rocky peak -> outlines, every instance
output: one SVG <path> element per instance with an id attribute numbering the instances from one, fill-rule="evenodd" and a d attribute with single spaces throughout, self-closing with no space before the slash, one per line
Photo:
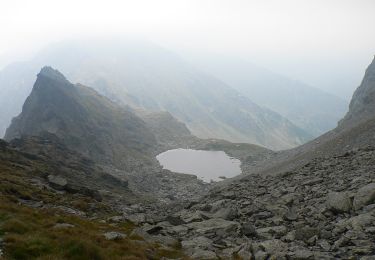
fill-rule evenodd
<path id="1" fill-rule="evenodd" d="M 368 67 L 366 71 L 363 79 L 360 85 L 354 93 L 349 107 L 349 111 L 342 121 L 341 120 L 340 125 L 352 125 L 369 119 L 373 117 L 375 112 L 375 55 L 372 63 Z"/>
<path id="2" fill-rule="evenodd" d="M 66 81 L 66 79 L 64 75 L 57 70 L 56 70 L 49 66 L 44 66 L 41 70 L 38 75 L 38 77 L 42 76 L 47 77 L 54 80 L 61 80 Z"/>
<path id="3" fill-rule="evenodd" d="M 33 90 L 27 99 L 19 116 L 13 119 L 12 123 L 6 132 L 5 141 L 25 136 L 43 136 L 47 133 L 56 135 L 70 148 L 96 161 L 115 164 L 119 167 L 129 167 L 135 161 L 149 160 L 145 155 L 151 153 L 156 144 L 155 138 L 142 120 L 131 111 L 126 110 L 105 98 L 90 88 L 72 84 L 58 71 L 50 67 L 44 67 L 40 72 L 34 85 Z"/>

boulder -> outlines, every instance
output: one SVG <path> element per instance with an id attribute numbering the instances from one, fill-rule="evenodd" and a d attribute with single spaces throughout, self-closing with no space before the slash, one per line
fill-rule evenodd
<path id="1" fill-rule="evenodd" d="M 198 249 L 198 250 L 195 251 L 194 254 L 191 255 L 192 259 L 203 260 L 205 260 L 218 259 L 217 254 L 212 251 Z"/>
<path id="2" fill-rule="evenodd" d="M 375 202 L 375 183 L 371 183 L 363 187 L 358 190 L 354 197 L 353 205 L 355 210 L 358 210 L 365 206 Z"/>
<path id="3" fill-rule="evenodd" d="M 307 226 L 306 226 L 296 229 L 295 238 L 297 240 L 305 241 L 306 242 L 311 238 L 315 236 L 319 236 L 319 230 L 316 228 L 311 227 Z"/>
<path id="4" fill-rule="evenodd" d="M 212 243 L 214 242 L 210 239 L 203 236 L 199 236 L 190 240 L 186 240 L 181 242 L 181 246 L 184 251 L 194 259 L 205 259 L 204 256 L 209 257 L 206 259 L 215 259 L 217 258 L 216 254 L 214 255 L 207 252 L 211 252 L 212 248 Z"/>
<path id="5" fill-rule="evenodd" d="M 328 194 L 326 201 L 326 205 L 328 209 L 335 213 L 345 213 L 350 211 L 352 207 L 352 203 L 350 198 L 347 193 L 343 192 L 332 192 Z"/>
<path id="6" fill-rule="evenodd" d="M 276 255 L 283 252 L 286 252 L 288 248 L 288 245 L 280 240 L 276 239 L 271 239 L 273 240 L 266 240 L 259 243 L 260 249 L 261 247 L 263 251 L 271 255 Z"/>
<path id="7" fill-rule="evenodd" d="M 254 259 L 257 260 L 266 260 L 268 258 L 268 254 L 265 252 L 260 250 L 258 251 L 254 254 Z"/>
<path id="8" fill-rule="evenodd" d="M 178 216 L 167 216 L 165 220 L 171 224 L 171 225 L 176 226 L 186 224 L 185 221 L 184 221 Z"/>
<path id="9" fill-rule="evenodd" d="M 237 255 L 241 258 L 239 259 L 246 260 L 251 260 L 253 256 L 252 255 L 252 247 L 250 243 L 245 243 L 247 244 L 242 245 L 240 249 L 237 253 Z"/>
<path id="10" fill-rule="evenodd" d="M 375 225 L 375 217 L 370 213 L 364 213 L 366 214 L 361 214 L 357 216 L 355 216 L 349 219 L 346 223 L 351 226 L 352 229 L 356 231 L 361 231 L 365 230 L 366 227 Z"/>
<path id="11" fill-rule="evenodd" d="M 114 231 L 110 232 L 104 233 L 104 237 L 108 240 L 120 240 L 127 237 L 126 234 L 125 234 L 118 232 L 112 232 Z"/>
<path id="12" fill-rule="evenodd" d="M 60 176 L 51 174 L 47 177 L 49 183 L 52 188 L 59 190 L 64 190 L 67 186 L 68 183 L 66 179 Z"/>
<path id="13" fill-rule="evenodd" d="M 293 260 L 299 260 L 314 259 L 314 255 L 310 250 L 303 248 L 302 249 L 298 249 L 294 251 L 287 253 L 288 259 Z"/>
<path id="14" fill-rule="evenodd" d="M 239 227 L 239 223 L 233 221 L 229 221 L 221 219 L 217 219 L 213 218 L 214 219 L 211 219 L 199 222 L 195 222 L 187 224 L 188 228 L 192 229 L 197 233 L 201 234 L 212 233 L 218 233 L 218 232 L 227 234 L 231 233 L 236 232 Z"/>
<path id="15" fill-rule="evenodd" d="M 231 220 L 235 219 L 238 215 L 238 212 L 236 208 L 232 207 L 225 207 L 227 208 L 222 208 L 218 210 L 218 211 L 213 214 L 213 218 L 221 218 L 227 220 Z"/>
<path id="16" fill-rule="evenodd" d="M 146 215 L 143 213 L 135 213 L 137 214 L 133 214 L 125 215 L 124 218 L 125 219 L 130 221 L 137 225 L 141 224 L 146 222 Z"/>
<path id="17" fill-rule="evenodd" d="M 253 224 L 249 222 L 245 222 L 247 223 L 243 223 L 241 227 L 242 234 L 248 237 L 255 237 L 257 234 L 256 230 Z"/>
<path id="18" fill-rule="evenodd" d="M 213 241 L 210 239 L 203 236 L 199 236 L 190 240 L 186 240 L 181 242 L 181 244 L 182 248 L 186 251 L 192 250 L 197 248 L 204 249 L 210 249 L 212 246 Z"/>
<path id="19" fill-rule="evenodd" d="M 187 212 L 181 216 L 182 221 L 186 222 L 184 223 L 189 223 L 201 221 L 209 219 L 209 218 L 206 213 L 205 213 L 201 211 L 197 210 L 198 211 L 191 212 Z"/>
<path id="20" fill-rule="evenodd" d="M 58 223 L 54 225 L 53 228 L 56 229 L 72 228 L 76 226 L 73 225 L 68 223 Z"/>
<path id="21" fill-rule="evenodd" d="M 176 239 L 170 236 L 161 235 L 157 235 L 152 237 L 154 241 L 158 242 L 160 244 L 165 245 L 171 247 L 176 247 L 178 245 L 179 241 Z"/>
<path id="22" fill-rule="evenodd" d="M 284 226 L 270 226 L 272 227 L 267 227 L 258 229 L 256 230 L 258 237 L 265 239 L 270 239 L 274 237 L 279 238 L 287 233 L 287 228 Z"/>

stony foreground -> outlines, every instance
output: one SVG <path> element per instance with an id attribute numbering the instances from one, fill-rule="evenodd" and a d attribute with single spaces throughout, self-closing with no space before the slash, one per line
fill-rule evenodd
<path id="1" fill-rule="evenodd" d="M 248 259 L 375 259 L 375 147 L 368 147 L 364 149 L 350 151 L 335 157 L 316 159 L 297 170 L 276 176 L 256 175 L 247 177 L 233 183 L 224 188 L 218 188 L 199 201 L 187 204 L 184 209 L 178 210 L 174 207 L 160 211 L 139 207 L 138 211 L 147 213 L 132 213 L 142 225 L 141 233 L 155 239 L 167 241 L 181 240 L 182 248 L 194 259 L 229 259 L 233 258 Z"/>

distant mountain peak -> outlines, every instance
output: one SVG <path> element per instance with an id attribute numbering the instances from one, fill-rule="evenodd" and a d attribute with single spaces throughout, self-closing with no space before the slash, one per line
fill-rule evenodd
<path id="1" fill-rule="evenodd" d="M 47 77 L 54 80 L 59 80 L 66 81 L 66 79 L 64 75 L 62 73 L 55 69 L 49 66 L 44 66 L 38 74 L 38 77 L 42 76 Z"/>
<path id="2" fill-rule="evenodd" d="M 103 97 L 90 88 L 72 84 L 58 71 L 50 67 L 43 67 L 38 76 L 31 93 L 25 101 L 21 114 L 13 119 L 5 135 L 6 141 L 26 136 L 44 136 L 48 133 L 54 135 L 62 141 L 73 150 L 81 153 L 95 161 L 114 164 L 120 168 L 130 167 L 135 158 L 144 158 L 148 161 L 147 155 L 152 153 L 157 145 L 155 137 L 147 127 L 145 122 L 131 111 L 127 110 Z"/>

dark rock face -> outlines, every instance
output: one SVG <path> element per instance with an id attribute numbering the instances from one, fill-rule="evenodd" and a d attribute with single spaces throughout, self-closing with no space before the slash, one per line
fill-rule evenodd
<path id="1" fill-rule="evenodd" d="M 349 107 L 349 111 L 345 117 L 341 122 L 341 125 L 350 125 L 373 118 L 375 111 L 375 56 L 374 59 L 367 69 L 361 84 L 354 93 Z"/>
<path id="2" fill-rule="evenodd" d="M 151 155 L 157 144 L 154 136 L 148 129 L 143 121 L 133 113 L 116 105 L 107 99 L 99 95 L 93 90 L 81 85 L 74 85 L 67 81 L 61 73 L 49 67 L 44 67 L 38 75 L 32 92 L 25 102 L 22 113 L 13 120 L 5 135 L 5 140 L 11 140 L 17 137 L 50 134 L 56 135 L 60 139 L 69 147 L 76 150 L 98 162 L 110 163 L 122 168 L 129 169 L 137 165 L 137 161 L 147 161 L 147 154 Z"/>

